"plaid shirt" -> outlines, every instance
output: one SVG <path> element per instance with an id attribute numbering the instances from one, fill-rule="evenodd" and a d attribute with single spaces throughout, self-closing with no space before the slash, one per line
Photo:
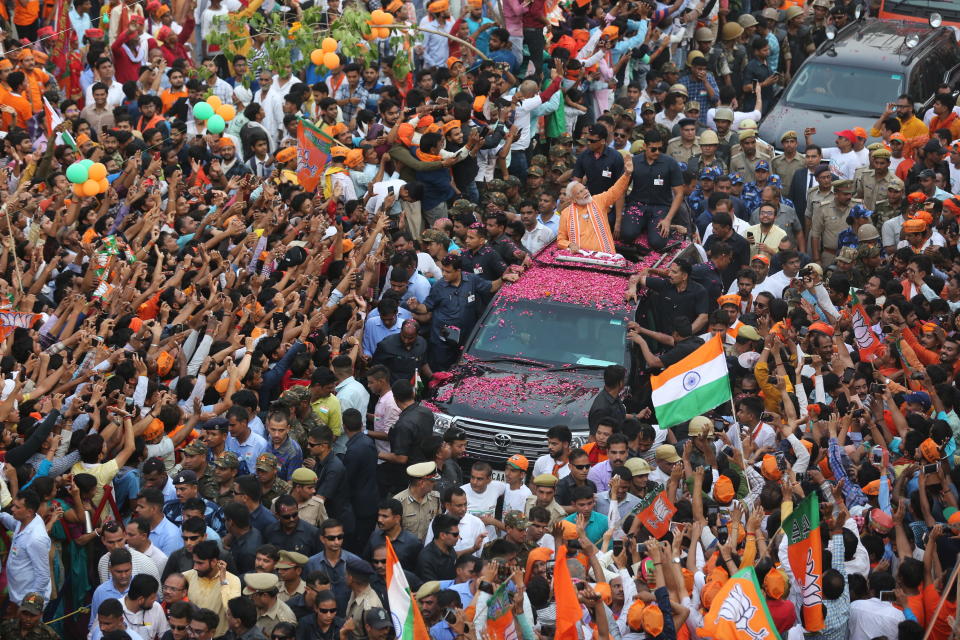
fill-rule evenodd
<path id="1" fill-rule="evenodd" d="M 351 91 L 350 87 L 348 82 L 344 81 L 338 88 L 334 96 L 337 101 L 346 100 L 353 98 L 359 98 L 359 101 L 356 105 L 349 102 L 340 106 L 343 116 L 343 122 L 348 125 L 353 119 L 358 111 L 365 106 L 369 95 L 368 91 L 364 88 L 363 83 L 359 81 L 355 90 Z"/>
<path id="2" fill-rule="evenodd" d="M 700 111 L 699 120 L 702 124 L 706 122 L 706 116 L 708 109 L 718 104 L 719 94 L 718 86 L 712 74 L 708 71 L 706 74 L 706 80 L 702 82 L 696 79 L 690 74 L 684 75 L 678 81 L 688 89 L 688 101 L 697 102 L 700 106 Z M 707 90 L 708 84 L 713 91 L 712 98 Z"/>

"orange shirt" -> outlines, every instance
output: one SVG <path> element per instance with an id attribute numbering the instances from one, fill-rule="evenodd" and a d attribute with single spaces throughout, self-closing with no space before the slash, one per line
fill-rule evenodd
<path id="1" fill-rule="evenodd" d="M 180 92 L 174 92 L 169 89 L 167 89 L 161 92 L 160 96 L 162 103 L 162 108 L 164 114 L 171 108 L 178 99 L 188 97 L 188 93 L 184 86 Z"/>
<path id="2" fill-rule="evenodd" d="M 956 603 L 946 599 L 938 614 L 932 622 L 932 629 L 928 640 L 947 640 L 951 635 L 952 630 L 948 619 L 956 614 Z M 922 591 L 922 602 L 924 618 L 928 619 L 933 615 L 941 596 L 933 584 L 927 584 Z M 911 609 L 920 621 L 920 616 L 912 601 L 908 599 Z"/>
<path id="3" fill-rule="evenodd" d="M 582 448 L 588 455 L 591 465 L 595 465 L 608 459 L 608 457 L 606 453 L 599 448 L 596 442 L 587 442 Z"/>
<path id="4" fill-rule="evenodd" d="M 37 67 L 29 72 L 24 72 L 27 84 L 27 91 L 25 96 L 29 102 L 33 113 L 37 113 L 43 110 L 42 94 L 50 78 L 49 74 Z"/>
<path id="5" fill-rule="evenodd" d="M 10 92 L 6 92 L 0 100 L 4 104 L 13 108 L 17 114 L 16 127 L 25 128 L 28 120 L 32 117 L 33 113 L 32 109 L 28 100 L 21 95 Z M 9 131 L 13 121 L 12 117 L 4 112 L 1 120 L 3 129 Z"/>
<path id="6" fill-rule="evenodd" d="M 17 25 L 27 26 L 32 24 L 38 19 L 40 10 L 40 4 L 39 0 L 29 0 L 26 6 L 22 6 L 18 0 L 14 1 L 14 23 Z"/>

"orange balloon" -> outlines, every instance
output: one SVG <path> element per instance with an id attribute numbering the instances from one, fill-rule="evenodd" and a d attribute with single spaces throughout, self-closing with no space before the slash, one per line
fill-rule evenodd
<path id="1" fill-rule="evenodd" d="M 106 167 L 101 163 L 94 163 L 89 167 L 88 174 L 88 179 L 93 180 L 98 182 L 106 177 L 107 173 Z"/>
<path id="2" fill-rule="evenodd" d="M 390 30 L 385 28 L 378 28 L 374 30 L 378 38 L 385 39 L 389 37 Z"/>
<path id="3" fill-rule="evenodd" d="M 104 178 L 100 180 L 99 181 L 99 185 L 100 193 L 104 193 L 109 189 L 110 185 L 109 181 L 105 178 Z"/>
<path id="4" fill-rule="evenodd" d="M 323 56 L 325 52 L 321 49 L 314 49 L 310 55 L 310 59 L 312 63 L 316 66 L 322 66 L 323 62 Z"/>
<path id="5" fill-rule="evenodd" d="M 222 100 L 216 95 L 212 95 L 205 101 L 216 111 L 223 104 Z"/>
<path id="6" fill-rule="evenodd" d="M 331 53 L 336 51 L 338 44 L 336 40 L 332 38 L 328 37 L 324 38 L 321 44 L 321 50 L 325 53 Z"/>
<path id="7" fill-rule="evenodd" d="M 223 104 L 216 110 L 216 114 L 223 118 L 225 121 L 229 121 L 233 119 L 236 115 L 236 110 L 234 106 L 227 104 Z"/>
<path id="8" fill-rule="evenodd" d="M 375 9 L 371 14 L 371 20 L 375 25 L 386 24 L 384 21 L 385 13 L 382 9 Z"/>
<path id="9" fill-rule="evenodd" d="M 83 184 L 79 184 L 76 183 L 72 185 L 74 194 L 80 197 L 84 197 Z"/>
<path id="10" fill-rule="evenodd" d="M 324 54 L 323 61 L 324 66 L 330 69 L 339 68 L 340 62 L 339 56 L 335 53 L 329 52 Z"/>
<path id="11" fill-rule="evenodd" d="M 81 185 L 82 189 L 83 195 L 92 197 L 97 195 L 100 191 L 100 186 L 98 181 L 92 180 L 88 180 Z"/>

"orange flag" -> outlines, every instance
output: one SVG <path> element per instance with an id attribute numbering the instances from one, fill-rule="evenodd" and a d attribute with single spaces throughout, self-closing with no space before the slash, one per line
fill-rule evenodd
<path id="1" fill-rule="evenodd" d="M 578 640 L 577 624 L 581 618 L 581 608 L 573 582 L 566 563 L 567 557 L 567 548 L 565 544 L 557 549 L 554 571 L 554 590 L 556 602 L 556 619 L 554 640 Z"/>
<path id="2" fill-rule="evenodd" d="M 669 529 L 671 520 L 677 509 L 668 498 L 666 490 L 663 490 L 653 496 L 648 505 L 640 511 L 638 515 L 642 523 L 653 536 L 655 539 L 662 539 Z"/>
<path id="3" fill-rule="evenodd" d="M 808 632 L 821 631 L 824 627 L 822 588 L 822 547 L 819 516 L 819 504 L 816 493 L 811 493 L 797 505 L 791 514 L 783 522 L 783 529 L 789 540 L 788 553 L 789 564 L 797 582 L 801 585 L 803 625 Z"/>
<path id="4" fill-rule="evenodd" d="M 749 566 L 733 575 L 713 598 L 710 610 L 705 616 L 701 628 L 697 629 L 697 633 L 700 637 L 715 640 L 781 640 L 767 608 L 753 567 Z"/>

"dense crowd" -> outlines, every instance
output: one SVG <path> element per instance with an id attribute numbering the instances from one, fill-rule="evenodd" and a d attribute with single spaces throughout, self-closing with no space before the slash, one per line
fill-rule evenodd
<path id="1" fill-rule="evenodd" d="M 878 96 L 875 128 L 839 129 L 834 148 L 816 146 L 804 121 L 772 141 L 758 138 L 758 123 L 804 60 L 855 15 L 850 1 L 546 0 L 321 1 L 11 0 L 0 5 L 0 240 L 0 489 L 5 607 L 0 640 L 230 640 L 537 639 L 908 640 L 954 638 L 959 563 L 960 309 L 960 112 L 950 86 L 941 85 L 928 111 L 913 113 L 918 96 Z M 607 366 L 588 415 L 590 438 L 581 443 L 559 410 L 543 450 L 489 464 L 466 459 L 472 434 L 457 425 L 440 432 L 430 402 L 494 294 L 515 285 L 541 252 L 636 261 L 689 245 L 671 264 L 637 270 L 616 295 L 641 307 L 625 332 L 633 363 Z M 389 39 L 360 36 L 370 56 L 322 58 L 292 47 L 286 60 L 270 59 L 266 46 L 319 10 L 326 30 L 352 10 L 374 11 L 400 30 Z M 717 344 L 732 399 L 667 425 L 652 379 Z M 222 41 L 240 22 L 244 48 Z M 328 143 L 307 148 L 305 129 Z"/>

